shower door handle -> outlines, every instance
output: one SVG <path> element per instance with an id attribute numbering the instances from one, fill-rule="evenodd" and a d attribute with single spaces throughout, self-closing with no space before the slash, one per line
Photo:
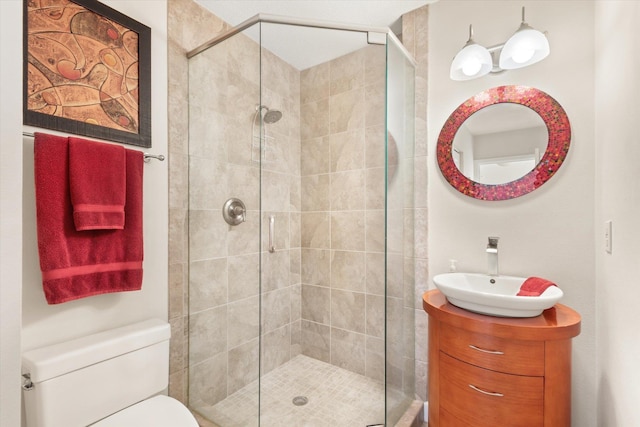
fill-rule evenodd
<path id="1" fill-rule="evenodd" d="M 268 249 L 270 253 L 271 253 L 275 252 L 274 239 L 275 218 L 272 214 L 269 217 L 269 236 Z"/>

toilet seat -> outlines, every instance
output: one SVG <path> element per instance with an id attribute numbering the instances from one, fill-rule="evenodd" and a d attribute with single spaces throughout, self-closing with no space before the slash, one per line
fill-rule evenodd
<path id="1" fill-rule="evenodd" d="M 164 395 L 159 395 L 140 402 L 99 421 L 90 427 L 198 427 L 198 424 L 194 417 L 184 405 L 175 399 Z"/>

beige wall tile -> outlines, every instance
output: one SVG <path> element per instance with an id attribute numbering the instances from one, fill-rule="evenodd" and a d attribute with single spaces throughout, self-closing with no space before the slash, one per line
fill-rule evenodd
<path id="1" fill-rule="evenodd" d="M 301 287 L 301 319 L 329 325 L 331 320 L 331 314 L 330 309 L 331 305 L 331 290 L 328 288 L 303 284 Z"/>
<path id="2" fill-rule="evenodd" d="M 384 296 L 378 295 L 366 295 L 366 334 L 383 339 L 385 331 L 385 300 Z"/>
<path id="3" fill-rule="evenodd" d="M 307 140 L 328 135 L 330 131 L 329 98 L 311 102 L 301 105 L 301 119 L 300 130 L 301 140 Z"/>
<path id="4" fill-rule="evenodd" d="M 385 248 L 385 210 L 366 210 L 366 240 L 365 247 L 368 252 L 384 252 Z M 397 219 L 390 218 L 390 222 Z"/>
<path id="5" fill-rule="evenodd" d="M 213 405 L 223 399 L 227 396 L 227 353 L 224 352 L 203 361 L 199 363 L 191 364 L 189 370 L 189 402 L 192 406 Z"/>
<path id="6" fill-rule="evenodd" d="M 291 329 L 289 324 L 272 331 L 263 334 L 262 339 L 262 350 L 260 359 L 261 365 L 261 374 L 263 375 L 267 373 L 290 360 L 290 356 L 291 352 L 290 348 L 291 338 Z"/>
<path id="7" fill-rule="evenodd" d="M 187 285 L 188 279 L 186 264 L 180 263 L 178 264 L 170 264 L 168 268 L 169 278 L 169 314 L 168 319 L 181 318 L 187 312 L 188 308 L 185 303 L 185 294 L 189 293 L 184 289 Z"/>
<path id="8" fill-rule="evenodd" d="M 286 288 L 280 289 L 262 294 L 262 305 L 261 303 L 262 314 L 261 329 L 263 333 L 272 331 L 291 323 L 291 293 L 290 286 Z"/>
<path id="9" fill-rule="evenodd" d="M 365 171 L 362 169 L 342 172 L 331 173 L 331 211 L 342 210 L 363 210 L 365 207 Z"/>
<path id="10" fill-rule="evenodd" d="M 258 378 L 259 364 L 259 340 L 256 338 L 244 344 L 229 350 L 228 355 L 228 382 L 227 386 L 228 390 L 228 394 L 232 394 Z"/>
<path id="11" fill-rule="evenodd" d="M 365 133 L 364 129 L 358 128 L 352 130 L 339 133 L 332 133 L 329 138 L 331 157 L 331 171 L 334 172 L 358 169 L 362 169 L 364 164 L 364 139 Z"/>
<path id="12" fill-rule="evenodd" d="M 301 247 L 306 248 L 328 248 L 330 240 L 330 218 L 329 213 L 321 212 L 303 212 L 301 216 Z"/>
<path id="13" fill-rule="evenodd" d="M 365 318 L 365 294 L 347 291 L 331 289 L 331 325 L 334 327 L 360 333 L 365 333 L 365 325 L 363 321 Z"/>
<path id="14" fill-rule="evenodd" d="M 366 169 L 366 189 L 365 196 L 366 198 L 365 202 L 367 210 L 378 209 L 385 209 L 385 170 L 382 166 L 381 168 L 376 168 Z"/>
<path id="15" fill-rule="evenodd" d="M 189 243 L 189 253 L 191 260 L 198 260 L 223 257 L 227 255 L 227 225 L 222 218 L 221 211 L 217 210 L 213 211 L 209 210 L 191 210 L 189 214 L 189 232 L 190 236 Z"/>
<path id="16" fill-rule="evenodd" d="M 231 302 L 257 295 L 259 292 L 259 253 L 236 256 L 231 256 L 227 258 L 228 266 L 228 300 Z"/>
<path id="17" fill-rule="evenodd" d="M 301 143 L 300 164 L 301 173 L 303 176 L 327 173 L 331 172 L 330 163 L 330 147 L 329 138 L 326 136 L 312 139 L 303 140 Z"/>
<path id="18" fill-rule="evenodd" d="M 289 251 L 290 257 L 290 285 L 297 285 L 301 283 L 301 251 L 298 247 L 298 249 L 292 249 Z"/>
<path id="19" fill-rule="evenodd" d="M 385 257 L 384 253 L 371 253 L 367 252 L 365 257 L 366 265 L 366 290 L 367 294 L 381 295 L 385 295 Z"/>
<path id="20" fill-rule="evenodd" d="M 330 208 L 330 174 L 323 174 L 321 175 L 313 175 L 303 176 L 301 179 L 301 211 L 328 211 Z"/>
<path id="21" fill-rule="evenodd" d="M 301 322 L 301 330 L 302 354 L 312 357 L 325 362 L 330 363 L 330 327 L 328 326 L 309 321 L 303 319 Z"/>
<path id="22" fill-rule="evenodd" d="M 374 337 L 367 335 L 366 338 L 366 371 L 365 375 L 370 378 L 383 382 L 385 378 L 385 348 L 384 339 Z"/>
<path id="23" fill-rule="evenodd" d="M 332 134 L 358 129 L 363 129 L 365 122 L 365 101 L 363 88 L 359 88 L 337 94 L 330 97 L 330 130 Z"/>
<path id="24" fill-rule="evenodd" d="M 201 362 L 227 350 L 227 340 L 226 336 L 227 326 L 227 310 L 225 306 L 222 306 L 189 315 L 189 346 L 190 355 L 189 360 L 190 364 Z"/>
<path id="25" fill-rule="evenodd" d="M 365 164 L 366 168 L 371 168 L 378 167 L 385 168 L 385 129 L 384 125 L 379 125 L 377 126 L 367 127 L 365 130 Z"/>
<path id="26" fill-rule="evenodd" d="M 224 201 L 232 197 L 242 200 L 245 205 L 247 210 L 252 210 L 257 211 L 260 207 L 260 172 L 259 168 L 252 166 L 242 166 L 230 164 L 227 167 L 228 178 L 227 179 L 227 190 L 224 197 Z M 219 206 L 220 210 L 223 207 Z"/>
<path id="27" fill-rule="evenodd" d="M 331 287 L 334 289 L 340 289 L 361 292 L 365 292 L 365 252 L 331 251 Z"/>
<path id="28" fill-rule="evenodd" d="M 306 104 L 310 102 L 328 98 L 330 94 L 330 67 L 328 62 L 305 70 L 300 73 L 300 78 L 301 96 L 300 101 L 302 104 Z"/>
<path id="29" fill-rule="evenodd" d="M 363 49 L 365 60 L 365 85 L 378 84 L 386 84 L 386 46 L 378 45 L 370 45 Z"/>
<path id="30" fill-rule="evenodd" d="M 361 375 L 365 375 L 365 335 L 336 328 L 331 328 L 331 363 L 335 365 Z"/>
<path id="31" fill-rule="evenodd" d="M 185 263 L 189 260 L 188 245 L 188 215 L 186 209 L 169 209 L 169 257 L 170 263 Z"/>
<path id="32" fill-rule="evenodd" d="M 259 298 L 256 296 L 230 303 L 225 308 L 228 312 L 228 327 L 227 331 L 228 347 L 233 348 L 251 341 L 259 336 L 259 324 L 260 320 L 259 307 Z"/>
<path id="33" fill-rule="evenodd" d="M 331 96 L 363 87 L 365 82 L 365 71 L 364 67 L 365 59 L 365 51 L 361 49 L 354 52 L 335 59 L 329 62 L 330 70 L 330 92 Z"/>
<path id="34" fill-rule="evenodd" d="M 187 366 L 187 360 L 184 348 L 188 338 L 184 333 L 185 325 L 185 318 L 183 317 L 171 319 L 169 321 L 171 330 L 170 347 L 170 358 L 169 363 L 170 369 L 170 373 L 182 372 Z"/>
<path id="35" fill-rule="evenodd" d="M 301 282 L 304 284 L 328 287 L 330 286 L 330 250 L 306 249 L 302 248 L 301 251 Z"/>
<path id="36" fill-rule="evenodd" d="M 365 211 L 341 211 L 341 212 L 331 212 L 331 245 L 332 249 L 361 251 L 365 249 Z"/>
<path id="37" fill-rule="evenodd" d="M 220 258 L 209 260 L 195 261 L 190 264 L 189 283 L 189 309 L 190 313 L 194 313 L 222 305 L 227 303 L 227 258 Z"/>
<path id="38" fill-rule="evenodd" d="M 366 127 L 385 125 L 386 111 L 385 105 L 386 87 L 384 82 L 376 84 L 370 84 L 365 87 L 365 123 Z"/>
<path id="39" fill-rule="evenodd" d="M 258 239 L 260 227 L 259 220 L 260 216 L 258 211 L 247 211 L 245 214 L 246 221 L 234 226 L 229 225 L 223 220 L 221 205 L 219 210 L 214 211 L 219 217 L 223 225 L 227 231 L 227 254 L 230 256 L 259 252 L 259 244 Z"/>
<path id="40" fill-rule="evenodd" d="M 291 281 L 289 277 L 290 271 L 290 258 L 288 250 L 277 250 L 273 253 L 263 252 L 261 261 L 262 265 L 261 290 L 265 292 L 288 287 Z"/>

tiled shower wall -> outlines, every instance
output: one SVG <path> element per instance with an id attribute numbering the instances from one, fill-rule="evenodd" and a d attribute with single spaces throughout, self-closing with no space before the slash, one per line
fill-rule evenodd
<path id="1" fill-rule="evenodd" d="M 427 142 L 427 121 L 428 65 L 428 32 L 429 10 L 427 5 L 406 14 L 402 16 L 402 43 L 412 55 L 416 61 L 415 83 L 416 87 L 415 118 L 415 157 L 414 174 L 415 178 L 414 203 L 414 214 L 415 248 L 414 255 L 415 291 L 414 305 L 415 315 L 415 394 L 423 401 L 427 401 L 427 349 L 428 339 L 427 316 L 422 307 L 422 295 L 429 287 L 428 256 L 428 231 L 427 210 L 428 206 L 427 193 L 427 169 L 429 160 Z"/>
<path id="2" fill-rule="evenodd" d="M 301 107 L 302 257 L 302 353 L 382 381 L 384 377 L 384 230 L 385 185 L 384 181 L 385 77 L 385 47 L 372 45 L 366 48 L 303 71 L 301 75 Z"/>

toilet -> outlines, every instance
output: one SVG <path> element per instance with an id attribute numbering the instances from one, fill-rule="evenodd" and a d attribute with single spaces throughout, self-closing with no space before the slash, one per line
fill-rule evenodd
<path id="1" fill-rule="evenodd" d="M 170 427 L 198 427 L 198 423 L 188 409 L 177 400 L 162 394 L 168 385 L 170 328 L 168 322 L 152 319 L 138 323 L 25 352 L 22 358 L 23 382 L 23 394 L 27 427 Z"/>

